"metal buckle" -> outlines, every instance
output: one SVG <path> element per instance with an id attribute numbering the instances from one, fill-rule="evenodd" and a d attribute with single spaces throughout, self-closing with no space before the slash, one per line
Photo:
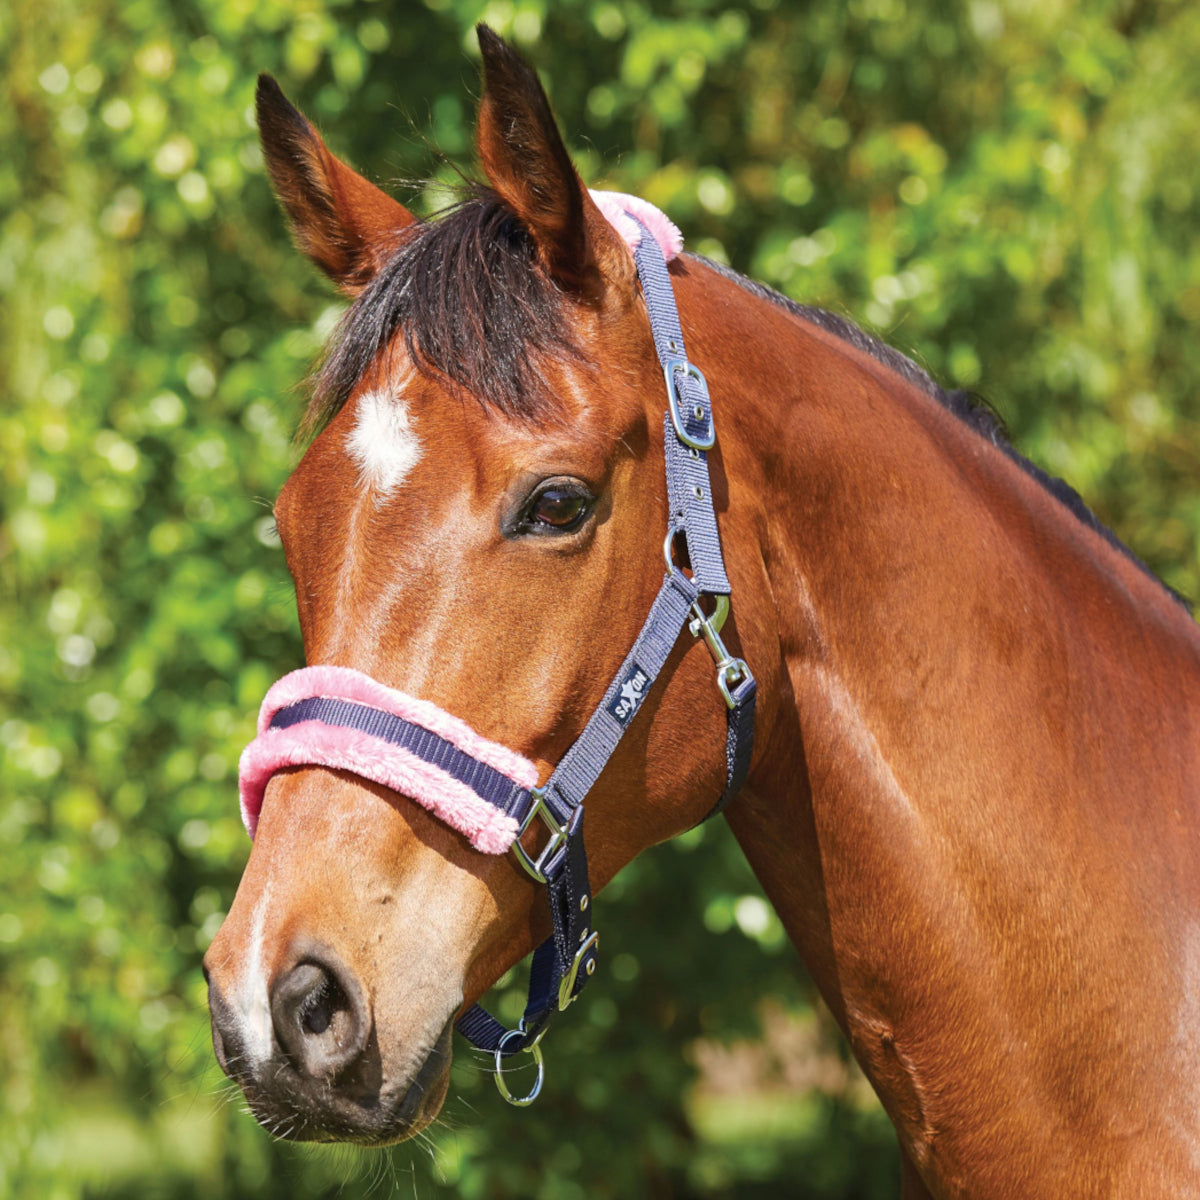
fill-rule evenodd
<path id="1" fill-rule="evenodd" d="M 753 677 L 745 661 L 731 655 L 719 635 L 730 611 L 729 596 L 716 594 L 714 612 L 710 615 L 703 612 L 699 599 L 690 606 L 694 617 L 689 621 L 688 628 L 693 637 L 702 637 L 714 659 L 716 665 L 717 685 L 729 709 L 735 708 L 737 704 L 732 692 L 733 687 Z"/>
<path id="2" fill-rule="evenodd" d="M 575 809 L 565 825 L 560 825 L 554 818 L 544 800 L 546 792 L 545 786 L 531 789 L 530 793 L 533 803 L 521 823 L 517 835 L 511 846 L 517 861 L 536 882 L 549 883 L 546 871 L 556 854 L 565 846 L 571 835 L 573 822 L 582 810 L 582 805 Z M 535 860 L 531 858 L 521 845 L 519 840 L 529 827 L 535 816 L 539 816 L 550 831 L 551 836 Z"/>
<path id="3" fill-rule="evenodd" d="M 494 1052 L 494 1076 L 499 1091 L 506 1102 L 517 1107 L 526 1107 L 532 1104 L 540 1093 L 544 1080 L 544 1061 L 540 1046 L 541 1034 L 525 1049 L 532 1054 L 537 1070 L 537 1076 L 531 1089 L 525 1096 L 515 1096 L 509 1089 L 504 1079 L 503 1058 L 504 1048 L 510 1039 L 525 1037 L 523 1027 L 505 1032 Z"/>
<path id="4" fill-rule="evenodd" d="M 598 931 L 594 931 L 582 944 L 573 959 L 571 966 L 560 982 L 558 1001 L 559 1011 L 564 1011 L 576 998 L 573 994 L 576 981 L 581 963 L 585 956 L 598 945 Z M 594 959 L 589 965 L 589 975 L 594 968 Z"/>
<path id="5" fill-rule="evenodd" d="M 697 450 L 710 450 L 715 444 L 716 437 L 711 411 L 711 402 L 706 380 L 701 371 L 685 357 L 669 356 L 663 359 L 663 369 L 666 382 L 670 417 L 678 438 L 686 445 Z M 704 421 L 706 431 L 698 436 L 687 429 L 682 409 L 683 399 L 680 395 L 675 372 L 680 371 L 696 380 L 702 389 L 705 402 L 704 406 L 696 406 L 695 420 Z"/>

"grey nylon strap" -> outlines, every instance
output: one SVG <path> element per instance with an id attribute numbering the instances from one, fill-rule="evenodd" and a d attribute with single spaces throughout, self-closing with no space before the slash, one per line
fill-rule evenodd
<path id="1" fill-rule="evenodd" d="M 582 733 L 561 760 L 545 786 L 545 802 L 559 823 L 565 823 L 574 809 L 583 802 L 615 750 L 620 739 L 661 670 L 698 595 L 694 582 L 677 571 L 665 577 L 640 634 Z M 625 710 L 619 710 L 623 689 L 627 689 Z"/>
<path id="2" fill-rule="evenodd" d="M 702 441 L 713 437 L 713 415 L 707 386 L 690 371 L 674 294 L 663 253 L 648 229 L 638 221 L 642 237 L 634 254 L 655 346 L 666 379 L 672 379 L 680 403 L 664 415 L 664 446 L 668 489 L 669 529 L 685 535 L 692 577 L 675 570 L 667 574 L 640 634 L 581 735 L 559 763 L 544 788 L 546 805 L 559 823 L 566 824 L 575 808 L 582 804 L 616 748 L 625 729 L 662 668 L 700 594 L 728 595 L 731 590 L 724 566 L 711 489 L 707 452 L 685 444 L 683 435 Z M 727 739 L 727 784 L 712 813 L 721 811 L 740 787 L 748 766 L 754 719 L 753 679 L 730 714 Z M 643 675 L 632 710 L 623 712 L 615 706 L 623 689 L 629 688 Z"/>
<path id="3" fill-rule="evenodd" d="M 684 428 L 676 430 L 670 411 L 665 417 L 664 441 L 671 527 L 685 531 L 693 577 L 699 591 L 712 595 L 728 595 L 731 590 L 723 562 L 712 495 L 707 451 L 687 445 L 680 433 L 711 441 L 713 433 L 713 413 L 707 386 L 685 368 L 688 361 L 682 331 L 666 261 L 658 244 L 645 226 L 638 222 L 642 239 L 634 254 L 656 350 L 665 375 L 672 379 L 680 401 L 678 408 Z"/>

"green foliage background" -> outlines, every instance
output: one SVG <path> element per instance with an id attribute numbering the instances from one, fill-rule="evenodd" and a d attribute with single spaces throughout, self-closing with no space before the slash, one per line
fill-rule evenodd
<path id="1" fill-rule="evenodd" d="M 265 181 L 249 113 L 255 72 L 271 70 L 343 154 L 377 180 L 431 179 L 401 192 L 423 213 L 444 203 L 451 163 L 469 164 L 476 75 L 472 22 L 484 18 L 527 50 L 544 78 L 586 179 L 641 193 L 670 212 L 695 247 L 798 297 L 847 312 L 927 364 L 943 381 L 986 393 L 1032 458 L 1069 481 L 1170 584 L 1199 595 L 1200 207 L 1194 138 L 1200 125 L 1200 6 L 1160 2 L 785 0 L 563 0 L 295 0 L 12 0 L 0 9 L 0 365 L 0 1117 L 0 1195 L 38 1198 L 442 1195 L 474 1197 L 737 1196 L 879 1197 L 895 1192 L 894 1152 L 888 1126 L 840 1057 L 802 973 L 724 829 L 706 828 L 640 859 L 600 901 L 607 969 L 548 1042 L 549 1092 L 530 1113 L 510 1111 L 462 1048 L 446 1122 L 425 1143 L 370 1157 L 275 1145 L 223 1095 L 209 1048 L 200 957 L 231 899 L 248 849 L 235 808 L 236 758 L 268 681 L 301 661 L 292 600 L 268 507 L 294 459 L 297 387 L 340 310 L 338 301 L 290 247 Z M 713 1061 L 741 1064 L 734 1085 L 714 1083 Z"/>

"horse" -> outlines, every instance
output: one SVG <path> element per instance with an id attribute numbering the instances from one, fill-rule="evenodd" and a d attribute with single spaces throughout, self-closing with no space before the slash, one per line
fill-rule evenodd
<path id="1" fill-rule="evenodd" d="M 535 73 L 498 35 L 480 27 L 484 80 L 476 137 L 486 183 L 441 218 L 424 223 L 337 158 L 268 76 L 256 99 L 266 165 L 299 246 L 353 301 L 317 378 L 307 420 L 314 436 L 274 508 L 297 599 L 310 687 L 277 698 L 271 712 L 323 702 L 384 713 L 533 800 L 525 817 L 479 815 L 437 772 L 381 775 L 346 749 L 273 759 L 257 782 L 251 854 L 231 909 L 205 957 L 216 1055 L 261 1122 L 283 1137 L 385 1144 L 414 1135 L 436 1116 L 447 1092 L 452 1030 L 489 986 L 552 933 L 581 939 L 552 976 L 564 1008 L 597 964 L 587 901 L 642 850 L 697 825 L 729 790 L 733 756 L 745 761 L 725 818 L 897 1131 L 905 1198 L 1194 1195 L 1200 1167 L 1200 642 L 1191 613 L 1064 488 L 1018 456 L 985 413 L 849 323 L 796 304 L 703 258 L 678 252 L 663 269 L 691 358 L 662 370 L 649 292 L 621 216 L 650 242 L 649 210 L 613 215 L 580 182 Z M 604 711 L 618 718 L 622 686 L 633 709 L 586 795 L 587 866 L 569 896 L 585 916 L 547 912 L 543 879 L 577 840 L 539 792 Z M 680 451 L 706 478 L 729 588 L 701 596 L 703 549 L 671 519 L 672 424 L 710 420 L 715 440 Z M 680 592 L 684 624 L 641 685 L 621 674 L 644 618 L 670 583 Z M 753 732 L 732 755 L 732 706 L 713 683 L 757 685 Z M 493 1036 L 497 1065 L 538 1044 L 531 1026 Z"/>

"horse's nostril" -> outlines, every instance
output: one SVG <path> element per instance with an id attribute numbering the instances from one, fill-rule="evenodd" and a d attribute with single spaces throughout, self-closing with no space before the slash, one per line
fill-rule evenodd
<path id="1" fill-rule="evenodd" d="M 323 1035 L 335 1024 L 344 1025 L 355 1019 L 354 1006 L 336 979 L 310 964 L 303 965 L 316 973 L 307 995 L 301 1002 L 299 1017 L 302 1028 L 312 1035 Z"/>
<path id="2" fill-rule="evenodd" d="M 312 1002 L 306 1008 L 301 1017 L 301 1025 L 312 1034 L 323 1034 L 329 1027 L 335 1012 L 347 1009 L 348 1005 L 340 1002 L 340 989 L 328 988 L 311 992 Z"/>
<path id="3" fill-rule="evenodd" d="M 310 957 L 277 979 L 271 989 L 271 1011 L 276 1037 L 298 1072 L 310 1077 L 328 1077 L 343 1070 L 361 1055 L 369 1033 L 369 1025 L 360 988 L 346 969 L 327 955 L 324 962 Z"/>

